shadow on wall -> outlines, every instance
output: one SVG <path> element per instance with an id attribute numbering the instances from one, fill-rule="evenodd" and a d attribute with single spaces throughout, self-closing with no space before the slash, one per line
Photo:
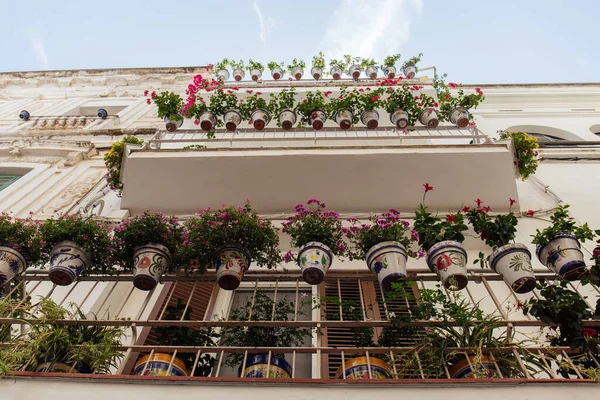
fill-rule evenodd
<path id="1" fill-rule="evenodd" d="M 513 125 L 505 129 L 506 132 L 526 132 L 530 134 L 540 135 L 547 136 L 556 140 L 577 141 L 585 140 L 583 138 L 568 131 L 561 129 L 538 125 Z"/>
<path id="2" fill-rule="evenodd" d="M 595 134 L 595 135 L 600 136 L 600 124 L 595 124 L 590 127 L 590 131 Z"/>

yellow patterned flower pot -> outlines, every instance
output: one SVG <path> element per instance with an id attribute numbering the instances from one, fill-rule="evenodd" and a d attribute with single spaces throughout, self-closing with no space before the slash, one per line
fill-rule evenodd
<path id="1" fill-rule="evenodd" d="M 392 370 L 386 362 L 376 357 L 369 357 L 369 359 L 366 357 L 357 357 L 345 361 L 343 369 L 341 365 L 336 372 L 336 378 L 339 379 L 351 379 L 389 379 L 393 378 Z M 369 376 L 369 363 L 370 365 L 371 374 Z"/>
<path id="2" fill-rule="evenodd" d="M 166 376 L 189 376 L 189 372 L 184 362 L 176 357 L 173 358 L 172 354 L 158 353 L 154 353 L 150 359 L 150 355 L 143 356 L 136 364 L 134 371 L 134 375 Z M 170 371 L 169 369 L 169 365 L 171 365 Z"/>

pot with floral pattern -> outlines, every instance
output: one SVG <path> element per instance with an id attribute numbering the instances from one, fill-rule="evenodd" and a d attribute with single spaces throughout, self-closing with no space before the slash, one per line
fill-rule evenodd
<path id="1" fill-rule="evenodd" d="M 202 130 L 207 131 L 211 131 L 217 124 L 217 119 L 215 114 L 209 111 L 205 111 L 199 116 L 200 126 Z"/>
<path id="2" fill-rule="evenodd" d="M 91 260 L 90 255 L 81 247 L 76 243 L 72 241 L 62 241 L 54 246 L 50 253 L 50 267 L 48 277 L 55 284 L 61 286 L 67 286 L 77 279 L 83 271 L 89 267 Z"/>
<path id="3" fill-rule="evenodd" d="M 230 74 L 228 70 L 226 69 L 221 69 L 217 71 L 217 74 L 218 80 L 223 81 L 223 82 L 228 80 L 230 78 Z"/>
<path id="4" fill-rule="evenodd" d="M 362 69 L 360 65 L 352 65 L 351 67 L 350 65 L 348 72 L 350 76 L 352 76 L 353 79 L 356 80 L 359 78 L 362 71 Z"/>
<path id="5" fill-rule="evenodd" d="M 292 374 L 292 368 L 288 362 L 283 358 L 272 354 L 269 361 L 269 354 L 258 354 L 254 355 L 250 354 L 247 358 L 243 372 L 241 371 L 242 367 L 241 364 L 238 371 L 238 376 L 242 376 L 246 378 L 291 378 Z"/>
<path id="6" fill-rule="evenodd" d="M 133 255 L 135 268 L 133 282 L 134 286 L 138 289 L 148 291 L 155 288 L 164 272 L 170 269 L 172 262 L 171 254 L 168 248 L 159 244 L 148 244 L 136 248 Z"/>
<path id="7" fill-rule="evenodd" d="M 377 77 L 378 70 L 377 66 L 371 65 L 366 68 L 366 75 L 371 79 L 376 79 Z"/>
<path id="8" fill-rule="evenodd" d="M 453 108 L 450 112 L 449 116 L 450 122 L 456 125 L 461 128 L 468 126 L 469 122 L 469 114 L 467 110 L 462 107 L 458 106 Z"/>
<path id="9" fill-rule="evenodd" d="M 462 358 L 449 369 L 449 373 L 452 379 L 471 378 L 501 378 L 499 376 L 493 359 L 486 355 L 481 355 L 479 356 L 471 356 Z"/>
<path id="10" fill-rule="evenodd" d="M 432 272 L 436 273 L 446 289 L 453 290 L 461 290 L 467 285 L 468 281 L 466 264 L 467 262 L 467 254 L 461 242 L 454 241 L 443 241 L 435 244 L 427 251 L 427 263 Z"/>
<path id="11" fill-rule="evenodd" d="M 233 72 L 234 77 L 235 81 L 241 81 L 245 76 L 245 71 L 242 69 L 234 69 Z"/>
<path id="12" fill-rule="evenodd" d="M 14 276 L 19 275 L 27 269 L 30 263 L 30 260 L 26 251 L 24 251 L 18 246 L 8 243 L 2 243 L 0 246 L 0 287 L 6 282 L 14 277 Z"/>
<path id="13" fill-rule="evenodd" d="M 549 269 L 567 280 L 571 281 L 579 279 L 586 271 L 584 256 L 581 250 L 581 245 L 575 235 L 564 233 L 556 236 L 543 246 L 537 246 L 536 251 L 538 259 Z"/>
<path id="14" fill-rule="evenodd" d="M 171 115 L 165 116 L 164 120 L 167 131 L 172 132 L 176 131 L 179 128 L 183 125 L 183 117 L 179 114 L 175 114 L 177 115 Z"/>
<path id="15" fill-rule="evenodd" d="M 311 70 L 311 74 L 315 80 L 319 80 L 322 76 L 323 75 L 323 71 L 322 68 L 318 67 L 312 67 Z"/>
<path id="16" fill-rule="evenodd" d="M 297 66 L 292 69 L 292 75 L 296 80 L 300 80 L 302 78 L 303 74 L 303 69 L 300 67 Z"/>
<path id="17" fill-rule="evenodd" d="M 439 119 L 436 112 L 433 108 L 428 108 L 420 112 L 418 118 L 420 123 L 432 129 L 436 128 L 439 124 Z"/>
<path id="18" fill-rule="evenodd" d="M 332 253 L 329 247 L 322 243 L 314 241 L 316 242 L 308 242 L 300 247 L 297 259 L 297 265 L 301 268 L 304 281 L 312 285 L 320 284 L 324 279 L 328 270 L 333 262 Z"/>
<path id="19" fill-rule="evenodd" d="M 345 361 L 344 365 L 339 367 L 336 373 L 336 379 L 349 379 L 353 380 L 364 379 L 392 379 L 393 375 L 392 368 L 384 361 L 378 358 L 370 356 L 368 359 L 364 356 L 362 357 L 356 357 Z M 369 374 L 369 366 L 371 371 Z"/>
<path id="20" fill-rule="evenodd" d="M 245 273 L 249 268 L 251 261 L 251 255 L 244 247 L 236 244 L 227 244 L 216 250 L 213 255 L 213 264 L 216 270 L 218 286 L 225 290 L 234 290 L 238 288 Z"/>
<path id="21" fill-rule="evenodd" d="M 401 243 L 393 241 L 386 241 L 371 247 L 365 256 L 365 260 L 369 269 L 377 276 L 382 290 L 386 291 L 391 289 L 392 284 L 405 279 L 407 274 L 406 264 L 407 260 L 407 254 L 406 249 Z"/>
<path id="22" fill-rule="evenodd" d="M 341 129 L 345 130 L 349 129 L 352 125 L 353 115 L 349 110 L 341 109 L 342 110 L 338 110 L 335 114 L 334 119 Z"/>
<path id="23" fill-rule="evenodd" d="M 403 72 L 406 78 L 411 79 L 413 79 L 415 76 L 417 71 L 415 66 L 413 65 L 408 65 L 403 68 Z"/>
<path id="24" fill-rule="evenodd" d="M 250 71 L 251 77 L 251 78 L 253 81 L 257 81 L 261 78 L 262 74 L 262 71 L 259 69 L 255 68 Z"/>
<path id="25" fill-rule="evenodd" d="M 332 66 L 330 70 L 330 73 L 334 80 L 340 80 L 342 75 L 342 68 L 338 66 Z"/>
<path id="26" fill-rule="evenodd" d="M 189 372 L 184 362 L 171 354 L 154 352 L 152 356 L 148 355 L 142 356 L 136 364 L 134 368 L 134 375 L 155 376 L 189 376 Z"/>
<path id="27" fill-rule="evenodd" d="M 279 67 L 276 67 L 272 69 L 271 74 L 273 78 L 273 79 L 278 80 L 283 77 L 283 69 Z"/>
<path id="28" fill-rule="evenodd" d="M 396 68 L 393 66 L 387 66 L 384 70 L 384 74 L 387 78 L 388 79 L 393 79 L 396 75 Z"/>
<path id="29" fill-rule="evenodd" d="M 242 118 L 241 114 L 238 110 L 232 109 L 225 111 L 223 118 L 224 122 L 225 122 L 225 126 L 228 131 L 233 132 L 235 131 L 241 122 Z"/>
<path id="30" fill-rule="evenodd" d="M 409 124 L 409 114 L 405 111 L 403 109 L 399 109 L 394 112 L 395 113 L 390 114 L 390 120 L 397 128 L 401 129 L 405 129 Z"/>
<path id="31" fill-rule="evenodd" d="M 296 115 L 294 111 L 290 109 L 286 109 L 282 111 L 281 111 L 278 117 L 279 122 L 282 129 L 286 130 L 290 130 L 296 122 Z"/>
<path id="32" fill-rule="evenodd" d="M 311 114 L 311 124 L 314 130 L 321 130 L 323 127 L 327 119 L 327 113 L 321 110 L 314 110 Z"/>
<path id="33" fill-rule="evenodd" d="M 255 129 L 259 130 L 263 130 L 268 123 L 270 122 L 271 118 L 270 113 L 267 111 L 263 109 L 255 109 L 251 114 L 251 120 Z"/>
<path id="34" fill-rule="evenodd" d="M 536 281 L 531 262 L 531 254 L 527 247 L 523 244 L 515 243 L 512 243 L 499 247 L 490 255 L 489 262 L 491 268 L 496 272 L 501 275 L 506 283 L 515 293 L 527 293 L 532 291 L 536 285 Z"/>
<path id="35" fill-rule="evenodd" d="M 361 113 L 361 114 L 360 118 L 362 123 L 369 129 L 374 129 L 378 127 L 378 125 L 379 113 L 375 110 L 366 110 Z"/>

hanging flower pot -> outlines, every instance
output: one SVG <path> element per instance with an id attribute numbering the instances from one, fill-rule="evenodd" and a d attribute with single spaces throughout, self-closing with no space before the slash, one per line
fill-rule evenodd
<path id="1" fill-rule="evenodd" d="M 450 122 L 456 125 L 461 128 L 468 126 L 469 122 L 469 112 L 464 108 L 459 106 L 452 109 L 449 116 Z"/>
<path id="2" fill-rule="evenodd" d="M 352 76 L 353 79 L 357 80 L 360 76 L 362 69 L 360 65 L 353 65 L 349 67 L 349 71 L 348 72 L 350 76 Z"/>
<path id="3" fill-rule="evenodd" d="M 151 359 L 149 355 L 142 356 L 136 364 L 134 370 L 134 375 L 157 376 L 189 376 L 188 370 L 184 362 L 178 358 L 174 357 L 170 354 L 160 353 L 153 353 Z"/>
<path id="4" fill-rule="evenodd" d="M 344 109 L 337 111 L 334 118 L 336 122 L 340 127 L 341 129 L 345 130 L 349 129 L 352 125 L 353 114 L 349 111 Z"/>
<path id="5" fill-rule="evenodd" d="M 284 358 L 272 354 L 269 362 L 269 358 L 268 354 L 257 354 L 255 355 L 248 355 L 243 373 L 241 372 L 242 366 L 240 365 L 238 372 L 238 376 L 242 376 L 246 378 L 291 378 L 292 374 L 292 369 L 289 363 Z"/>
<path id="6" fill-rule="evenodd" d="M 388 79 L 393 79 L 396 75 L 396 68 L 393 66 L 387 66 L 384 70 L 384 74 L 387 78 Z"/>
<path id="7" fill-rule="evenodd" d="M 319 80 L 323 74 L 323 72 L 322 68 L 316 67 L 312 67 L 311 70 L 311 74 L 315 80 Z"/>
<path id="8" fill-rule="evenodd" d="M 218 80 L 223 81 L 227 81 L 230 77 L 230 72 L 226 69 L 221 69 L 217 71 L 217 74 Z"/>
<path id="9" fill-rule="evenodd" d="M 416 67 L 412 65 L 408 65 L 403 68 L 403 72 L 405 76 L 409 79 L 413 79 L 415 77 L 417 70 L 416 72 Z"/>
<path id="10" fill-rule="evenodd" d="M 183 125 L 183 118 L 180 114 L 176 114 L 176 115 L 165 116 L 164 120 L 167 131 L 172 132 L 176 131 L 179 128 Z"/>
<path id="11" fill-rule="evenodd" d="M 532 291 L 536 285 L 536 280 L 531 263 L 531 253 L 524 244 L 507 244 L 496 249 L 490 256 L 489 262 L 492 269 L 503 277 L 508 286 L 516 293 L 527 293 Z"/>
<path id="12" fill-rule="evenodd" d="M 204 111 L 199 117 L 200 125 L 203 131 L 211 131 L 217 124 L 217 119 L 215 114 L 209 111 Z"/>
<path id="13" fill-rule="evenodd" d="M 378 68 L 376 66 L 372 65 L 366 68 L 366 75 L 369 76 L 370 79 L 376 79 L 377 77 Z"/>
<path id="14" fill-rule="evenodd" d="M 262 71 L 259 69 L 254 68 L 256 69 L 251 69 L 250 74 L 251 74 L 251 78 L 253 81 L 257 81 L 261 78 L 262 74 Z"/>
<path id="15" fill-rule="evenodd" d="M 134 254 L 134 264 L 135 268 L 133 282 L 134 286 L 138 289 L 148 291 L 154 289 L 158 283 L 162 274 L 170 268 L 172 263 L 172 259 L 171 254 L 167 247 L 159 244 L 148 244 L 136 248 Z"/>
<path id="16" fill-rule="evenodd" d="M 66 373 L 78 373 L 91 374 L 92 372 L 90 366 L 83 363 L 69 364 L 62 362 L 56 362 L 54 356 L 46 356 L 39 359 L 35 372 L 43 372 Z"/>
<path id="17" fill-rule="evenodd" d="M 451 290 L 460 290 L 464 288 L 468 282 L 466 262 L 467 262 L 467 254 L 463 246 L 460 242 L 452 241 L 443 241 L 433 245 L 427 253 L 427 263 L 430 269 L 437 274 L 445 288 Z"/>
<path id="18" fill-rule="evenodd" d="M 409 114 L 405 111 L 401 109 L 397 109 L 394 113 L 390 114 L 390 120 L 397 128 L 401 129 L 405 129 L 409 124 Z"/>
<path id="19" fill-rule="evenodd" d="M 428 127 L 434 129 L 435 127 L 436 129 L 439 124 L 439 119 L 435 110 L 431 108 L 429 108 L 422 111 L 421 112 L 418 117 L 420 123 Z"/>
<path id="20" fill-rule="evenodd" d="M 16 275 L 19 275 L 27 269 L 29 265 L 29 260 L 25 253 L 21 251 L 20 247 L 9 243 L 0 244 L 0 287 L 7 281 L 11 279 Z"/>
<path id="21" fill-rule="evenodd" d="M 332 263 L 332 254 L 329 247 L 319 242 L 309 242 L 300 247 L 297 262 L 302 271 L 302 275 L 305 282 L 314 285 L 321 283 L 324 279 L 326 274 Z"/>
<path id="22" fill-rule="evenodd" d="M 272 69 L 271 74 L 273 78 L 273 79 L 278 80 L 283 77 L 283 72 L 282 68 L 278 67 L 276 67 Z"/>
<path id="23" fill-rule="evenodd" d="M 234 69 L 233 72 L 234 78 L 236 81 L 240 81 L 244 78 L 245 74 L 245 71 L 242 69 Z"/>
<path id="24" fill-rule="evenodd" d="M 378 127 L 378 125 L 379 113 L 375 110 L 366 110 L 361 113 L 361 114 L 360 118 L 362 123 L 367 126 L 368 129 L 374 129 Z"/>
<path id="25" fill-rule="evenodd" d="M 285 109 L 279 114 L 278 119 L 282 129 L 286 130 L 290 130 L 296 122 L 296 115 L 294 111 L 290 109 Z"/>
<path id="26" fill-rule="evenodd" d="M 324 124 L 327 119 L 327 115 L 324 111 L 320 110 L 314 110 L 311 114 L 311 124 L 313 128 L 313 129 L 318 130 L 322 129 Z"/>
<path id="27" fill-rule="evenodd" d="M 52 248 L 50 255 L 50 261 L 49 279 L 55 284 L 61 286 L 67 286 L 77 279 L 83 271 L 89 267 L 91 258 L 89 254 L 81 247 L 77 243 L 70 241 L 62 241 Z"/>
<path id="28" fill-rule="evenodd" d="M 263 130 L 265 127 L 270 121 L 271 117 L 268 111 L 267 111 L 263 109 L 257 109 L 252 112 L 251 117 L 252 122 L 255 129 L 259 130 Z"/>
<path id="29" fill-rule="evenodd" d="M 406 249 L 401 243 L 392 241 L 380 243 L 374 246 L 366 253 L 365 260 L 369 269 L 376 275 L 383 291 L 391 289 L 392 283 L 400 281 L 406 278 L 406 266 L 407 256 Z"/>
<path id="30" fill-rule="evenodd" d="M 369 358 L 365 357 L 356 357 L 345 361 L 344 365 L 339 367 L 336 373 L 336 379 L 344 379 L 344 378 L 353 380 L 364 379 L 392 379 L 393 375 L 392 368 L 384 361 L 378 358 L 370 356 Z M 369 364 L 371 373 L 369 375 Z"/>
<path id="31" fill-rule="evenodd" d="M 294 67 L 292 70 L 292 75 L 296 80 L 300 80 L 302 78 L 303 74 L 303 69 L 300 67 Z"/>
<path id="32" fill-rule="evenodd" d="M 565 279 L 570 281 L 579 279 L 586 269 L 584 257 L 581 251 L 581 246 L 577 238 L 573 235 L 564 233 L 557 235 L 544 246 L 537 246 L 536 252 L 538 258 L 542 264 Z"/>
<path id="33" fill-rule="evenodd" d="M 233 244 L 229 244 L 221 247 L 214 252 L 213 257 L 213 263 L 216 269 L 217 277 L 217 282 L 220 288 L 227 290 L 234 290 L 239 286 L 244 274 L 249 268 L 251 261 L 251 257 L 248 251 L 242 246 Z"/>
<path id="34" fill-rule="evenodd" d="M 223 117 L 225 124 L 225 126 L 227 130 L 232 132 L 236 130 L 238 125 L 241 123 L 241 119 L 242 119 L 241 113 L 237 110 L 232 109 L 225 112 Z"/>
<path id="35" fill-rule="evenodd" d="M 451 378 L 455 379 L 468 378 L 499 378 L 493 359 L 486 355 L 481 355 L 479 356 L 472 356 L 466 357 L 455 363 L 449 371 Z"/>
<path id="36" fill-rule="evenodd" d="M 337 66 L 332 66 L 330 70 L 330 73 L 335 81 L 341 79 L 342 71 L 341 67 Z"/>

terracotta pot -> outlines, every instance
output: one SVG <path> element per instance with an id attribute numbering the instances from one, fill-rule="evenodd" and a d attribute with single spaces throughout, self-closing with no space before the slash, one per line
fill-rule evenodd
<path id="1" fill-rule="evenodd" d="M 226 69 L 221 69 L 217 71 L 217 74 L 218 80 L 225 81 L 226 81 L 230 78 L 230 74 L 228 70 Z"/>
<path id="2" fill-rule="evenodd" d="M 384 70 L 384 74 L 387 78 L 388 79 L 393 79 L 396 75 L 396 68 L 393 66 L 386 66 Z"/>
<path id="3" fill-rule="evenodd" d="M 409 114 L 405 111 L 403 109 L 399 109 L 394 112 L 395 113 L 390 114 L 390 120 L 397 128 L 401 129 L 405 129 L 409 124 Z"/>
<path id="4" fill-rule="evenodd" d="M 225 124 L 225 126 L 227 130 L 232 132 L 236 130 L 238 126 L 241 122 L 242 117 L 240 112 L 238 110 L 232 109 L 225 112 L 223 117 Z"/>
<path id="5" fill-rule="evenodd" d="M 481 355 L 478 361 L 476 356 L 465 357 L 452 366 L 449 371 L 450 375 L 453 379 L 470 378 L 500 378 L 499 374 L 498 374 L 493 361 L 489 356 Z"/>
<path id="6" fill-rule="evenodd" d="M 242 246 L 234 244 L 229 244 L 221 247 L 214 252 L 213 257 L 213 263 L 216 269 L 217 277 L 217 282 L 220 288 L 227 290 L 234 290 L 238 288 L 245 273 L 249 268 L 251 261 L 251 257 L 248 251 Z"/>
<path id="7" fill-rule="evenodd" d="M 384 361 L 378 358 L 370 356 L 369 358 L 365 357 L 356 357 L 345 361 L 344 365 L 339 367 L 336 373 L 336 379 L 344 379 L 344 378 L 353 380 L 366 379 L 393 379 L 393 369 Z M 370 366 L 371 374 L 369 374 L 369 364 Z"/>
<path id="8" fill-rule="evenodd" d="M 348 72 L 350 76 L 352 76 L 353 79 L 356 80 L 359 78 L 362 71 L 362 69 L 360 65 L 352 65 L 351 67 L 350 65 Z"/>
<path id="9" fill-rule="evenodd" d="M 330 70 L 330 73 L 334 80 L 338 80 L 341 79 L 342 74 L 342 70 L 341 67 L 337 66 L 332 66 Z"/>
<path id="10" fill-rule="evenodd" d="M 242 376 L 246 378 L 291 378 L 292 372 L 292 368 L 288 362 L 284 358 L 273 355 L 270 358 L 270 363 L 268 354 L 261 354 L 251 355 L 249 354 L 245 364 L 243 374 L 241 370 L 242 366 L 239 367 L 238 372 L 238 376 Z"/>
<path id="11" fill-rule="evenodd" d="M 581 245 L 575 236 L 570 234 L 565 233 L 556 236 L 544 246 L 537 246 L 536 252 L 537 256 L 541 263 L 551 270 L 567 280 L 571 281 L 579 279 L 585 272 L 586 268 L 584 256 L 581 250 Z"/>
<path id="12" fill-rule="evenodd" d="M 376 79 L 378 70 L 377 66 L 373 66 L 375 65 L 371 66 L 368 66 L 366 69 L 366 75 L 371 79 Z"/>
<path id="13" fill-rule="evenodd" d="M 139 375 L 154 376 L 189 376 L 189 372 L 184 362 L 178 358 L 174 357 L 170 354 L 160 353 L 153 353 L 152 358 L 148 355 L 141 357 L 134 367 L 134 375 Z M 172 367 L 169 369 L 169 364 Z"/>
<path id="14" fill-rule="evenodd" d="M 366 254 L 365 259 L 368 267 L 373 273 L 377 275 L 382 290 L 387 291 L 391 289 L 393 283 L 401 281 L 406 278 L 407 271 L 406 267 L 407 255 L 406 249 L 401 243 L 392 241 L 386 241 L 378 244 L 370 248 Z"/>
<path id="15" fill-rule="evenodd" d="M 282 129 L 286 130 L 290 130 L 296 122 L 296 115 L 294 111 L 290 109 L 282 110 L 278 117 L 279 122 Z"/>
<path id="16" fill-rule="evenodd" d="M 242 69 L 234 69 L 233 72 L 234 77 L 235 81 L 241 81 L 245 76 L 245 71 Z"/>
<path id="17" fill-rule="evenodd" d="M 431 108 L 429 108 L 422 111 L 421 112 L 418 117 L 420 123 L 432 129 L 436 128 L 439 124 L 439 119 L 435 110 Z"/>
<path id="18" fill-rule="evenodd" d="M 530 292 L 535 288 L 536 280 L 531 263 L 531 254 L 527 247 L 523 244 L 508 244 L 497 249 L 490 255 L 490 267 L 496 272 L 501 275 L 506 283 L 515 293 L 526 293 Z"/>
<path id="19" fill-rule="evenodd" d="M 292 70 L 292 75 L 296 80 L 300 80 L 302 78 L 303 74 L 303 69 L 300 67 L 294 67 Z"/>
<path id="20" fill-rule="evenodd" d="M 462 107 L 454 107 L 450 112 L 449 118 L 450 122 L 456 125 L 461 128 L 467 127 L 469 123 L 469 114 L 467 110 Z"/>
<path id="21" fill-rule="evenodd" d="M 30 261 L 27 253 L 18 246 L 8 243 L 2 243 L 0 246 L 0 287 L 6 282 L 14 277 L 14 276 L 19 275 L 25 271 L 29 267 Z"/>
<path id="22" fill-rule="evenodd" d="M 55 284 L 61 286 L 67 286 L 77 279 L 83 271 L 89 267 L 91 260 L 91 256 L 81 247 L 76 243 L 72 241 L 63 241 L 56 244 L 50 253 L 50 260 L 49 279 Z"/>
<path id="23" fill-rule="evenodd" d="M 283 76 L 283 72 L 282 68 L 278 67 L 275 67 L 271 72 L 273 79 L 278 80 L 282 78 Z"/>
<path id="24" fill-rule="evenodd" d="M 345 130 L 349 129 L 352 125 L 353 115 L 350 111 L 343 109 L 337 111 L 334 118 L 336 122 L 340 127 L 341 129 Z"/>
<path id="25" fill-rule="evenodd" d="M 253 69 L 250 71 L 251 77 L 251 78 L 253 81 L 257 81 L 261 78 L 262 74 L 262 71 L 259 69 Z"/>
<path id="26" fill-rule="evenodd" d="M 325 276 L 333 261 L 331 250 L 325 244 L 318 242 L 309 242 L 300 247 L 297 262 L 298 266 L 301 268 L 304 281 L 312 285 L 320 284 L 324 280 Z"/>
<path id="27" fill-rule="evenodd" d="M 417 71 L 416 67 L 412 65 L 408 65 L 403 68 L 403 74 L 409 79 L 413 79 L 415 76 Z"/>
<path id="28" fill-rule="evenodd" d="M 265 127 L 270 121 L 271 117 L 268 111 L 267 111 L 263 109 L 257 109 L 252 112 L 251 117 L 252 122 L 255 129 L 259 130 L 263 130 Z"/>
<path id="29" fill-rule="evenodd" d="M 322 77 L 323 73 L 323 72 L 322 68 L 316 67 L 312 67 L 311 72 L 311 74 L 315 80 L 319 80 Z"/>
<path id="30" fill-rule="evenodd" d="M 179 128 L 183 125 L 183 118 L 180 114 L 176 114 L 178 115 L 165 116 L 164 120 L 167 131 L 172 132 L 176 131 Z"/>
<path id="31" fill-rule="evenodd" d="M 445 288 L 451 290 L 461 290 L 468 284 L 467 267 L 467 254 L 463 246 L 460 242 L 452 241 L 443 241 L 433 245 L 427 252 L 427 263 L 430 269 L 437 274 Z"/>
<path id="32" fill-rule="evenodd" d="M 366 110 L 361 113 L 361 114 L 360 118 L 362 123 L 369 129 L 374 129 L 378 127 L 378 125 L 379 113 L 375 110 Z"/>
<path id="33" fill-rule="evenodd" d="M 217 126 L 217 119 L 215 114 L 211 112 L 207 111 L 205 111 L 199 116 L 200 126 L 202 130 L 206 131 L 210 131 Z"/>
<path id="34" fill-rule="evenodd" d="M 172 262 L 171 254 L 168 248 L 159 244 L 148 244 L 136 248 L 133 255 L 135 268 L 133 282 L 134 286 L 138 289 L 148 291 L 155 288 L 164 272 L 170 269 Z"/>
<path id="35" fill-rule="evenodd" d="M 311 124 L 313 128 L 313 129 L 318 130 L 322 129 L 324 124 L 325 123 L 327 119 L 327 115 L 324 111 L 320 110 L 314 110 L 311 114 Z"/>

